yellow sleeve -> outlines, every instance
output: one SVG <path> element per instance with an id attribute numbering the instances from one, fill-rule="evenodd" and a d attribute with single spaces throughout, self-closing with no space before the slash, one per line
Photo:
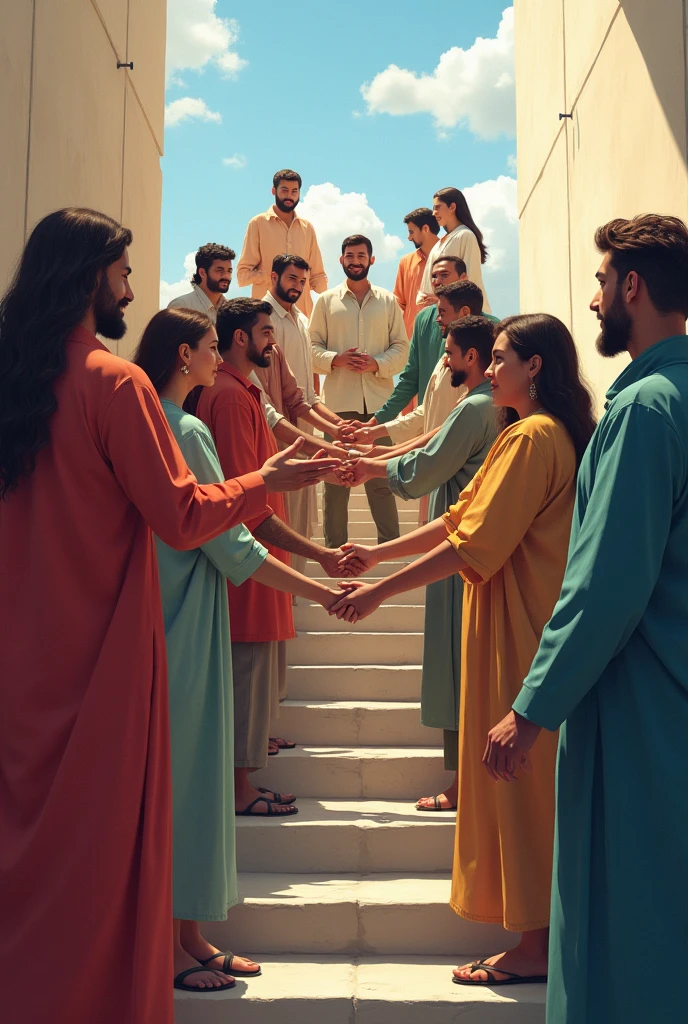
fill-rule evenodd
<path id="1" fill-rule="evenodd" d="M 461 494 L 457 505 L 452 506 L 444 518 L 449 532 L 448 539 L 468 567 L 462 574 L 467 581 L 473 583 L 487 582 L 502 567 L 518 546 L 541 509 L 547 497 L 549 473 L 544 457 L 527 434 L 514 434 L 505 441 L 501 450 Z"/>

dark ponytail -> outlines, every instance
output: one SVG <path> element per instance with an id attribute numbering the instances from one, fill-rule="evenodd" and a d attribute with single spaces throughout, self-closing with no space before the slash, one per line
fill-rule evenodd
<path id="1" fill-rule="evenodd" d="M 484 243 L 482 233 L 474 221 L 464 195 L 459 189 L 452 187 L 446 187 L 435 193 L 434 198 L 439 199 L 448 206 L 455 203 L 455 215 L 459 221 L 474 233 L 481 253 L 481 264 L 485 263 L 488 256 L 488 250 Z"/>

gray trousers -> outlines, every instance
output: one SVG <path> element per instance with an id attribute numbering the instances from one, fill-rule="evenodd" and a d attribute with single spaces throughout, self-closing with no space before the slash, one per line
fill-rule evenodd
<path id="1" fill-rule="evenodd" d="M 323 529 L 325 546 L 329 548 L 337 548 L 348 541 L 348 508 L 351 489 L 325 482 L 324 486 L 323 507 Z M 364 485 L 369 505 L 377 530 L 378 544 L 397 538 L 400 536 L 398 513 L 395 497 L 384 479 L 372 479 Z M 371 418 L 372 414 L 362 415 L 358 412 L 347 411 L 337 413 L 343 420 L 359 419 L 364 422 Z M 391 439 L 387 438 L 376 443 L 391 445 Z M 330 442 L 332 437 L 325 435 Z"/>
<path id="2" fill-rule="evenodd" d="M 270 724 L 279 714 L 279 703 L 286 695 L 286 641 L 269 641 L 265 642 L 232 642 L 233 695 L 234 699 L 234 766 L 259 770 L 267 764 Z"/>

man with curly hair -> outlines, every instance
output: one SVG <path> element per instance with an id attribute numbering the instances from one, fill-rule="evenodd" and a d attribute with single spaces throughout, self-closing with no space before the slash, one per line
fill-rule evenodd
<path id="1" fill-rule="evenodd" d="M 191 280 L 192 290 L 171 300 L 167 308 L 188 308 L 204 313 L 215 323 L 218 310 L 224 302 L 224 296 L 228 290 L 232 279 L 232 262 L 236 254 L 230 247 L 210 242 L 200 247 L 195 256 L 196 271 Z"/>

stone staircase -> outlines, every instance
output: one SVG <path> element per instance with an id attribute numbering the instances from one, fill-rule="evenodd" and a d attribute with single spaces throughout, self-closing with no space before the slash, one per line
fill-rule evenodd
<path id="1" fill-rule="evenodd" d="M 470 988 L 451 984 L 451 966 L 513 946 L 518 937 L 495 926 L 474 924 L 458 917 L 448 906 L 455 816 L 415 811 L 415 799 L 441 791 L 448 777 L 443 770 L 440 734 L 419 724 L 424 591 L 403 594 L 354 627 L 329 617 L 322 608 L 299 601 L 294 609 L 298 636 L 289 646 L 289 698 L 282 706 L 279 733 L 296 740 L 298 747 L 272 758 L 256 784 L 297 793 L 299 814 L 285 820 L 237 818 L 237 847 L 242 904 L 231 910 L 227 922 L 204 925 L 204 933 L 221 948 L 253 956 L 264 965 L 261 978 L 239 980 L 231 992 L 199 996 L 175 992 L 175 1024 L 448 1024 L 466 1014 L 474 1024 L 544 1024 L 544 985 L 513 988 Z M 349 536 L 375 544 L 373 524 L 362 488 L 351 493 Z M 417 502 L 399 503 L 403 533 L 417 526 Z M 374 577 L 393 572 L 401 563 L 377 566 Z M 322 579 L 321 566 L 309 562 L 308 573 Z"/>

